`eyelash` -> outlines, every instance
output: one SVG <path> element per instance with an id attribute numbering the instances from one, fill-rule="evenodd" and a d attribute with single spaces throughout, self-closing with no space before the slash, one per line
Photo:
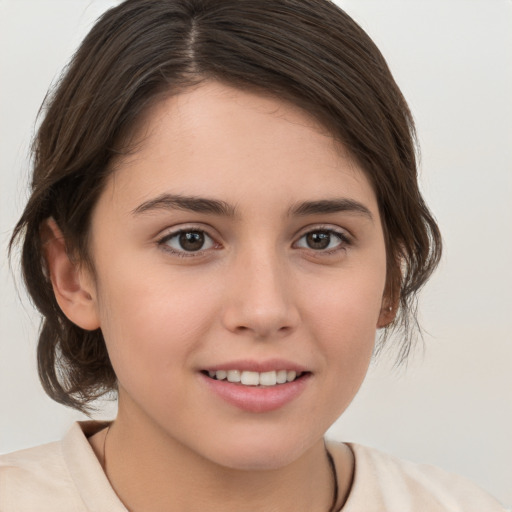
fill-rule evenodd
<path id="1" fill-rule="evenodd" d="M 318 226 L 303 233 L 294 245 L 298 244 L 303 239 L 309 235 L 322 233 L 330 236 L 329 243 L 330 244 L 334 236 L 339 242 L 339 244 L 332 248 L 328 249 L 315 249 L 308 247 L 304 247 L 303 249 L 310 251 L 314 254 L 320 256 L 329 255 L 333 255 L 342 251 L 346 251 L 352 244 L 352 239 L 344 232 L 325 226 Z"/>
<path id="2" fill-rule="evenodd" d="M 176 231 L 167 234 L 157 241 L 158 245 L 164 250 L 176 256 L 184 258 L 203 256 L 205 252 L 211 249 L 211 248 L 197 250 L 198 251 L 186 251 L 185 249 L 179 250 L 174 249 L 168 245 L 169 241 L 183 234 L 192 233 L 199 233 L 211 240 L 213 246 L 212 248 L 219 248 L 220 244 L 216 243 L 214 239 L 203 228 L 191 226 L 192 227 L 182 228 Z"/>
<path id="3" fill-rule="evenodd" d="M 159 247 L 173 255 L 184 258 L 195 257 L 201 257 L 208 251 L 212 249 L 217 249 L 221 247 L 203 228 L 191 226 L 192 227 L 182 228 L 167 234 L 157 241 Z M 310 251 L 316 255 L 331 255 L 342 251 L 346 251 L 353 243 L 351 238 L 345 233 L 329 227 L 323 226 L 318 226 L 303 233 L 293 245 L 295 246 L 304 238 L 308 235 L 322 233 L 333 236 L 339 240 L 339 244 L 330 249 L 316 249 L 305 247 L 299 247 L 297 248 Z M 188 251 L 184 249 L 178 250 L 174 249 L 168 245 L 168 241 L 187 233 L 197 233 L 201 234 L 211 241 L 212 246 L 205 249 L 200 249 L 196 251 Z M 331 243 L 332 239 L 329 239 L 329 244 Z"/>

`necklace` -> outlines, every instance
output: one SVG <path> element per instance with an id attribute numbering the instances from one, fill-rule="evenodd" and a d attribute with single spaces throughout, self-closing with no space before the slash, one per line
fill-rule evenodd
<path id="1" fill-rule="evenodd" d="M 104 438 L 102 454 L 102 459 L 101 463 L 104 471 L 106 475 L 106 459 L 105 455 L 106 441 L 110 428 L 111 425 L 109 424 L 106 431 Z"/>
<path id="2" fill-rule="evenodd" d="M 338 485 L 338 479 L 336 467 L 332 456 L 324 442 L 325 451 L 327 456 L 328 461 L 333 482 L 333 494 L 332 503 L 330 507 L 328 512 L 336 512 L 336 506 L 338 499 L 339 490 Z M 106 458 L 105 454 L 106 442 L 108 434 L 110 430 L 110 424 L 107 428 L 104 438 L 102 453 L 102 466 L 105 473 L 106 473 Z"/>
<path id="3" fill-rule="evenodd" d="M 338 485 L 338 479 L 336 467 L 332 455 L 325 445 L 325 449 L 329 464 L 333 481 L 333 497 L 331 506 L 328 512 L 336 512 L 336 507 L 338 499 L 339 490 Z"/>

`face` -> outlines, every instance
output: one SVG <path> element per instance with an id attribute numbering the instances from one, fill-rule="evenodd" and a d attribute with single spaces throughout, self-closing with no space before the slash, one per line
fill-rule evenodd
<path id="1" fill-rule="evenodd" d="M 295 459 L 321 440 L 324 433 L 351 402 L 365 375 L 373 349 L 376 329 L 381 321 L 386 274 L 385 244 L 375 195 L 363 172 L 328 134 L 304 112 L 282 101 L 211 82 L 157 104 L 139 129 L 137 151 L 118 161 L 93 213 L 91 229 L 91 252 L 96 272 L 93 297 L 96 312 L 119 383 L 119 419 L 153 426 L 167 439 L 211 461 L 232 468 L 278 467 Z"/>

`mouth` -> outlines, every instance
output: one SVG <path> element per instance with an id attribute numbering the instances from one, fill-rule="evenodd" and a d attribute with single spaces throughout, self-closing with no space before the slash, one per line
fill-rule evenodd
<path id="1" fill-rule="evenodd" d="M 294 370 L 288 370 L 284 369 L 261 372 L 235 369 L 227 370 L 203 370 L 201 373 L 213 380 L 220 381 L 226 381 L 230 383 L 253 387 L 273 387 L 294 382 L 305 377 L 310 372 L 298 372 Z"/>
<path id="2" fill-rule="evenodd" d="M 240 410 L 251 413 L 264 413 L 278 410 L 294 402 L 307 389 L 311 387 L 313 372 L 296 363 L 280 359 L 266 360 L 265 361 L 245 360 L 226 362 L 220 365 L 201 369 L 199 374 L 207 389 L 226 403 Z"/>

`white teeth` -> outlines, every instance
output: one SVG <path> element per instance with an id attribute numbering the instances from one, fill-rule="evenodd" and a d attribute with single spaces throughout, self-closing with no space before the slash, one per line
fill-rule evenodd
<path id="1" fill-rule="evenodd" d="M 286 382 L 287 380 L 287 371 L 285 370 L 280 370 L 276 372 L 276 380 L 277 384 L 282 384 Z"/>
<path id="2" fill-rule="evenodd" d="M 302 374 L 292 370 L 282 370 L 263 372 L 232 370 L 218 370 L 216 371 L 208 371 L 209 376 L 217 380 L 227 380 L 233 383 L 240 383 L 249 386 L 274 386 L 277 384 L 282 384 L 293 381 Z"/>
<path id="3" fill-rule="evenodd" d="M 260 374 L 259 375 L 259 384 L 265 386 L 272 386 L 276 385 L 277 382 L 276 377 L 276 372 L 274 371 L 270 371 L 268 372 L 264 372 Z"/>
<path id="4" fill-rule="evenodd" d="M 243 371 L 241 375 L 241 383 L 245 385 L 256 386 L 260 385 L 260 374 L 257 372 L 247 371 Z"/>
<path id="5" fill-rule="evenodd" d="M 240 371 L 236 370 L 228 370 L 227 373 L 227 380 L 230 382 L 236 383 L 241 381 L 241 375 Z"/>

